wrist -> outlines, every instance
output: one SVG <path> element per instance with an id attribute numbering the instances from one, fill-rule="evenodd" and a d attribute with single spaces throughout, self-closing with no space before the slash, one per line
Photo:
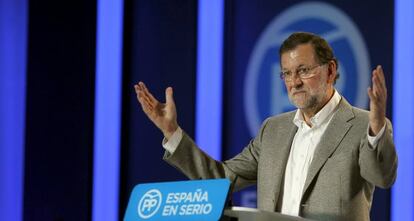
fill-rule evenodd
<path id="1" fill-rule="evenodd" d="M 370 123 L 370 131 L 369 129 L 370 135 L 375 135 L 373 136 L 377 135 L 382 128 L 385 124 L 385 120 L 383 121 L 382 121 L 374 123 Z"/>
<path id="2" fill-rule="evenodd" d="M 174 123 L 176 124 L 174 124 L 170 126 L 165 130 L 163 132 L 164 137 L 168 140 L 176 131 L 178 128 L 178 124 Z"/>

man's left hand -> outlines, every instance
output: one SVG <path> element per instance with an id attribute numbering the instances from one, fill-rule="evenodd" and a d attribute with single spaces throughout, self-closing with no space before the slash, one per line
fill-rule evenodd
<path id="1" fill-rule="evenodd" d="M 379 65 L 372 71 L 372 87 L 368 87 L 368 95 L 370 99 L 370 107 L 369 118 L 370 132 L 373 136 L 377 135 L 382 128 L 385 124 L 386 103 L 387 99 L 387 91 L 384 74 L 382 67 Z"/>

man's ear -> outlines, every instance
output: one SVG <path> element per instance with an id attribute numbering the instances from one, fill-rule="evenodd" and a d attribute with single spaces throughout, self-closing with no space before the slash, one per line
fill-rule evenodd
<path id="1" fill-rule="evenodd" d="M 328 62 L 328 76 L 329 82 L 333 83 L 335 80 L 337 74 L 337 70 L 336 63 L 332 60 Z"/>

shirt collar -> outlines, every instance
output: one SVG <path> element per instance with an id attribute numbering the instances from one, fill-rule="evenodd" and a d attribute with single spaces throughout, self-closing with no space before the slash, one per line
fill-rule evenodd
<path id="1" fill-rule="evenodd" d="M 339 103 L 341 99 L 341 96 L 335 89 L 334 94 L 327 104 L 317 113 L 310 120 L 311 122 L 313 127 L 316 127 L 321 125 L 334 111 L 336 107 Z M 293 120 L 293 122 L 296 126 L 300 127 L 305 123 L 302 112 L 298 109 Z"/>

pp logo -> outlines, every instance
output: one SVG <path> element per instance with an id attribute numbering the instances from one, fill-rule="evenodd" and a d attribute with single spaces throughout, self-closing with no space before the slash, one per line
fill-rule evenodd
<path id="1" fill-rule="evenodd" d="M 278 50 L 283 40 L 287 38 L 292 32 L 299 31 L 303 31 L 315 33 L 323 37 L 330 43 L 339 62 L 339 69 L 340 77 L 335 86 L 342 95 L 347 98 L 350 103 L 361 108 L 365 108 L 368 103 L 368 98 L 366 90 L 370 82 L 370 64 L 369 57 L 366 46 L 360 33 L 352 19 L 339 9 L 327 3 L 311 2 L 294 5 L 281 13 L 270 22 L 262 33 L 253 50 L 249 60 L 244 86 L 244 107 L 248 126 L 251 136 L 255 135 L 264 119 L 269 116 L 296 109 L 290 104 L 284 83 L 279 77 L 280 68 Z"/>
<path id="2" fill-rule="evenodd" d="M 162 202 L 162 195 L 160 191 L 156 189 L 151 189 L 143 195 L 139 202 L 138 207 L 138 214 L 141 218 L 146 219 L 150 218 L 151 217 L 156 214 L 160 207 Z"/>

